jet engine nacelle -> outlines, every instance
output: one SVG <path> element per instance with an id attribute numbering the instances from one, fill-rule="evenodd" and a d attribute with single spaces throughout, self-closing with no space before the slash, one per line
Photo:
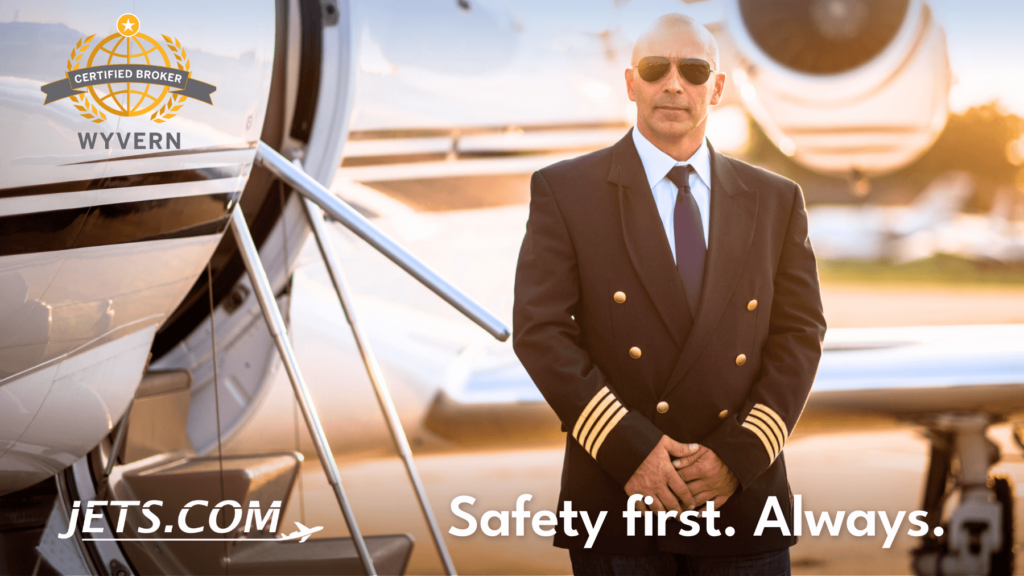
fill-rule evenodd
<path id="1" fill-rule="evenodd" d="M 733 44 L 722 59 L 746 108 L 780 150 L 809 168 L 826 173 L 878 175 L 902 167 L 931 147 L 947 120 L 950 73 L 944 33 L 923 0 L 781 0 L 768 3 L 755 0 L 727 0 L 724 23 Z"/>

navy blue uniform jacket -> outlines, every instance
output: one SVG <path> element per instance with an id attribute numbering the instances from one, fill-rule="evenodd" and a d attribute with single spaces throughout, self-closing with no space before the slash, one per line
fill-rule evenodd
<path id="1" fill-rule="evenodd" d="M 594 518 L 602 511 L 609 512 L 593 550 L 634 555 L 662 551 L 701 555 L 734 555 L 781 549 L 796 541 L 773 527 L 757 538 L 753 533 L 769 496 L 775 496 L 791 525 L 792 504 L 782 450 L 803 409 L 818 366 L 825 329 L 816 265 L 807 234 L 807 216 L 802 191 L 794 182 L 711 150 L 711 191 L 709 237 L 701 300 L 693 318 L 642 164 L 629 133 L 614 146 L 544 168 L 533 175 L 529 218 L 516 272 L 512 336 L 515 352 L 567 431 L 559 507 L 565 499 Z M 664 434 L 682 443 L 699 443 L 713 450 L 736 475 L 741 486 L 721 508 L 716 528 L 735 527 L 734 537 L 706 535 L 703 519 L 699 536 L 679 536 L 681 524 L 670 520 L 666 537 L 643 537 L 643 521 L 637 521 L 637 536 L 626 536 L 624 485 Z M 570 537 L 559 527 L 554 545 L 582 549 L 587 534 L 577 519 L 578 536 Z"/>

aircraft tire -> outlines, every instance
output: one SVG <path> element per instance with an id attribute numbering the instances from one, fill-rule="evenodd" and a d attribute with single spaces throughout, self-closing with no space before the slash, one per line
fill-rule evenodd
<path id="1" fill-rule="evenodd" d="M 997 499 L 1002 504 L 1002 526 L 1003 544 L 1000 550 L 992 555 L 990 574 L 994 576 L 1009 576 L 1013 574 L 1014 550 L 1013 528 L 1014 524 L 1014 493 L 1013 486 L 1009 479 L 1003 476 L 993 477 L 993 490 Z"/>

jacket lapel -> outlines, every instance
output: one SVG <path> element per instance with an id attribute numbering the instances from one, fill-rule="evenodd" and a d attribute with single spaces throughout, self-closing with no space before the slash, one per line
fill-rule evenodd
<path id="1" fill-rule="evenodd" d="M 702 299 L 691 331 L 676 366 L 665 387 L 664 394 L 678 384 L 706 346 L 722 315 L 745 265 L 746 257 L 753 239 L 758 207 L 758 191 L 749 191 L 735 173 L 728 159 L 717 153 L 709 145 L 712 171 L 709 243 L 702 289 Z"/>
<path id="2" fill-rule="evenodd" d="M 692 321 L 687 304 L 684 287 L 676 269 L 669 244 L 645 173 L 630 132 L 613 147 L 612 163 L 608 181 L 618 186 L 621 219 L 626 248 L 635 270 L 679 348 L 683 347 Z"/>

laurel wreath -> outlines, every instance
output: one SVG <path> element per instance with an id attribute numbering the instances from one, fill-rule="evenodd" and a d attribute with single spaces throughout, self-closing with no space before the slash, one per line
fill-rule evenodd
<path id="1" fill-rule="evenodd" d="M 174 117 L 184 104 L 186 98 L 184 95 L 172 93 L 165 104 L 151 115 L 151 120 L 157 123 L 162 123 Z M 162 35 L 168 48 L 174 55 L 178 69 L 186 72 L 190 72 L 190 61 L 185 50 L 181 45 L 177 38 L 172 38 L 166 35 Z"/>
<path id="2" fill-rule="evenodd" d="M 82 117 L 94 123 L 100 123 L 106 120 L 105 114 L 92 103 L 90 102 L 87 94 L 83 93 L 79 93 L 70 97 L 73 104 L 79 111 Z M 81 65 L 81 60 L 96 34 L 84 38 L 80 38 L 71 52 L 67 64 L 67 70 L 70 72 L 78 69 Z"/>

